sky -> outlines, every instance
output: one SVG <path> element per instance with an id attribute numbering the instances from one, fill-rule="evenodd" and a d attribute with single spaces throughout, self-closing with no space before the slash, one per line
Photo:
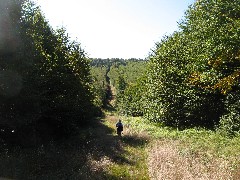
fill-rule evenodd
<path id="1" fill-rule="evenodd" d="M 178 29 L 178 22 L 184 17 L 184 13 L 187 9 L 195 0 L 34 0 L 41 8 L 46 18 L 54 29 L 58 27 L 65 27 L 70 37 L 74 40 L 78 41 L 89 57 L 94 58 L 122 58 L 126 59 L 131 58 L 146 58 L 154 47 L 156 42 L 159 42 L 164 35 L 169 35 Z"/>

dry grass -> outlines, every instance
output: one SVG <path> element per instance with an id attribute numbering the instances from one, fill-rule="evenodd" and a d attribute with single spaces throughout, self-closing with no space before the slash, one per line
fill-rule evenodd
<path id="1" fill-rule="evenodd" d="M 111 159 L 110 158 L 106 156 L 102 157 L 98 160 L 95 160 L 90 154 L 87 159 L 88 159 L 88 163 L 91 171 L 94 172 L 101 172 L 106 171 L 107 168 L 113 163 Z"/>
<path id="2" fill-rule="evenodd" d="M 149 172 L 151 179 L 163 180 L 164 179 L 173 180 L 171 179 L 178 180 L 227 180 L 240 178 L 237 174 L 238 171 L 233 171 L 229 162 L 229 161 L 219 158 L 214 157 L 213 155 L 209 155 L 197 153 L 192 153 L 189 151 L 180 151 L 181 142 L 172 140 L 173 141 L 165 140 L 161 140 L 163 141 L 158 140 L 153 144 L 149 150 L 148 164 Z"/>

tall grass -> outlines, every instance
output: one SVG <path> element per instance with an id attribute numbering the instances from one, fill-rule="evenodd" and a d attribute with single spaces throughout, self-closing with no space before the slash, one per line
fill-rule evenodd
<path id="1" fill-rule="evenodd" d="M 240 136 L 231 138 L 214 131 L 203 129 L 189 129 L 181 131 L 179 130 L 166 127 L 163 127 L 159 124 L 150 123 L 144 119 L 137 117 L 122 117 L 127 125 L 129 126 L 137 133 L 147 132 L 153 139 L 148 152 L 148 164 L 149 174 L 152 179 L 225 179 L 240 179 Z"/>
<path id="2" fill-rule="evenodd" d="M 23 149 L 19 148 L 10 149 L 6 147 L 2 147 L 0 153 L 0 178 L 17 179 L 119 179 L 219 179 L 240 179 L 240 137 L 231 138 L 223 136 L 219 133 L 212 131 L 201 129 L 190 129 L 182 131 L 160 126 L 162 125 L 150 123 L 143 119 L 137 117 L 118 117 L 112 113 L 108 113 L 105 119 L 99 119 L 99 122 L 90 127 L 81 129 L 78 135 L 62 141 L 56 142 L 52 142 L 36 148 Z M 119 118 L 121 118 L 124 124 L 124 129 L 122 138 L 118 138 L 115 128 L 115 124 Z"/>

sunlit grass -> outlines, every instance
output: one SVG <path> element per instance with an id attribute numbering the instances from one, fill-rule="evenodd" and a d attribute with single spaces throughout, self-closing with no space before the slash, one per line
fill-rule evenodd
<path id="1" fill-rule="evenodd" d="M 148 156 L 148 164 L 149 174 L 152 179 L 161 179 L 164 177 L 167 179 L 230 179 L 240 179 L 240 137 L 231 138 L 224 136 L 217 132 L 203 129 L 187 129 L 182 131 L 162 126 L 158 124 L 151 123 L 139 117 L 122 117 L 125 123 L 133 129 L 137 133 L 147 132 L 151 138 L 151 142 L 148 148 L 149 149 Z"/>
<path id="2" fill-rule="evenodd" d="M 146 148 L 149 141 L 149 137 L 142 133 L 137 133 L 139 134 L 134 133 L 129 127 L 125 126 L 124 129 L 122 138 L 120 138 L 118 142 L 121 147 L 121 151 L 119 151 L 119 157 L 116 157 L 120 160 L 119 161 L 111 164 L 108 168 L 108 173 L 111 175 L 120 179 L 149 179 L 148 173 L 147 162 L 147 148 Z M 105 124 L 110 127 L 114 129 L 115 129 L 115 124 L 118 120 L 116 116 L 109 116 L 107 121 L 105 121 Z M 113 135 L 116 135 L 116 132 L 113 132 Z"/>
<path id="3" fill-rule="evenodd" d="M 78 135 L 60 142 L 52 142 L 34 149 L 21 149 L 17 148 L 10 151 L 2 149 L 0 153 L 0 159 L 1 163 L 0 168 L 0 178 L 21 179 L 31 178 L 34 179 L 211 179 L 215 180 L 220 179 L 240 179 L 240 153 L 240 137 L 231 138 L 225 137 L 216 132 L 202 129 L 190 129 L 182 131 L 161 126 L 157 124 L 150 123 L 143 119 L 138 117 L 121 117 L 111 112 L 106 114 L 106 118 L 99 119 L 99 123 L 90 127 L 82 129 Z M 120 117 L 124 124 L 123 136 L 120 139 L 117 135 L 115 125 Z"/>

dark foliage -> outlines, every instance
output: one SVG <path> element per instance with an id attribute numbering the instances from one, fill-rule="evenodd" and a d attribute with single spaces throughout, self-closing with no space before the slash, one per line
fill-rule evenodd
<path id="1" fill-rule="evenodd" d="M 5 24 L 9 34 L 1 30 L 1 37 L 5 43 L 1 44 L 0 61 L 0 101 L 1 131 L 4 132 L 10 128 L 15 137 L 18 137 L 17 142 L 27 144 L 37 143 L 39 137 L 47 139 L 58 138 L 77 132 L 78 127 L 87 124 L 88 120 L 95 116 L 99 112 L 93 104 L 94 98 L 92 91 L 89 60 L 86 57 L 79 43 L 70 40 L 64 29 L 53 30 L 43 16 L 39 8 L 34 5 L 31 1 L 20 2 L 20 1 L 11 0 L 4 4 L 4 11 L 0 12 L 5 15 L 3 20 L 1 15 L 1 26 Z"/>

